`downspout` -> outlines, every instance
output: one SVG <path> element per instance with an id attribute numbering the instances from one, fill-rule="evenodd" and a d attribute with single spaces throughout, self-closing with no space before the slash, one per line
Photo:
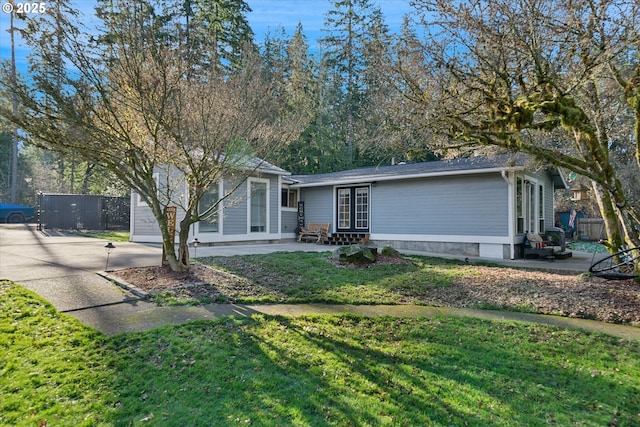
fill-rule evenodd
<path id="1" fill-rule="evenodd" d="M 509 176 L 507 170 L 501 170 L 501 175 L 503 179 L 504 179 L 508 186 L 508 233 L 510 249 L 510 258 L 511 260 L 515 259 L 515 211 L 514 192 L 514 188 L 513 180 Z"/>
<path id="2" fill-rule="evenodd" d="M 277 221 L 278 225 L 277 230 L 278 236 L 278 240 L 282 242 L 282 200 L 283 178 L 281 175 L 278 175 L 277 182 L 277 203 L 278 207 L 277 214 Z"/>

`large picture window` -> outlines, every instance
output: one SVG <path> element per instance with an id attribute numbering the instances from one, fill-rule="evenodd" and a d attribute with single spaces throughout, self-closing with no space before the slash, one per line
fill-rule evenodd
<path id="1" fill-rule="evenodd" d="M 267 183 L 260 181 L 250 181 L 250 232 L 267 232 Z"/>
<path id="2" fill-rule="evenodd" d="M 199 221 L 199 232 L 219 232 L 219 207 L 215 205 L 219 199 L 219 188 L 218 184 L 215 184 L 204 193 L 199 201 L 198 212 L 201 215 L 209 209 L 213 207 L 211 211 L 206 213 Z"/>

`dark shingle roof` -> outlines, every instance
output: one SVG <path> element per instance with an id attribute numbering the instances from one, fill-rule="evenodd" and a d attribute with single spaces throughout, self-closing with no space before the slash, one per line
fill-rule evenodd
<path id="1" fill-rule="evenodd" d="M 266 161 L 260 158 L 254 157 L 249 163 L 248 167 L 253 168 L 257 167 L 257 170 L 262 171 L 260 172 L 270 173 L 278 175 L 290 175 L 289 172 Z"/>
<path id="2" fill-rule="evenodd" d="M 375 181 L 404 179 L 433 176 L 459 175 L 504 170 L 524 170 L 528 159 L 520 155 L 507 154 L 491 157 L 475 157 L 441 161 L 435 161 L 419 163 L 399 164 L 391 166 L 383 166 L 362 168 L 329 173 L 310 175 L 292 175 L 286 178 L 293 181 L 300 187 L 356 183 Z"/>

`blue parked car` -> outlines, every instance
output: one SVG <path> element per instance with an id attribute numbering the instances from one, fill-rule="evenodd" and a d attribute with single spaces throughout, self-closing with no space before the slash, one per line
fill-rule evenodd
<path id="1" fill-rule="evenodd" d="M 35 209 L 31 207 L 27 206 L 5 203 L 0 203 L 0 222 L 13 223 L 22 223 L 33 218 L 35 213 Z"/>

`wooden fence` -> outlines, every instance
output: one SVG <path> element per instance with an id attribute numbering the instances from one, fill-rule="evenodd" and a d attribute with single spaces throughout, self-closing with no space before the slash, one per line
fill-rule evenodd
<path id="1" fill-rule="evenodd" d="M 604 229 L 604 223 L 603 219 L 599 218 L 577 218 L 577 235 L 579 240 L 592 241 L 596 241 L 606 239 L 606 233 Z"/>

